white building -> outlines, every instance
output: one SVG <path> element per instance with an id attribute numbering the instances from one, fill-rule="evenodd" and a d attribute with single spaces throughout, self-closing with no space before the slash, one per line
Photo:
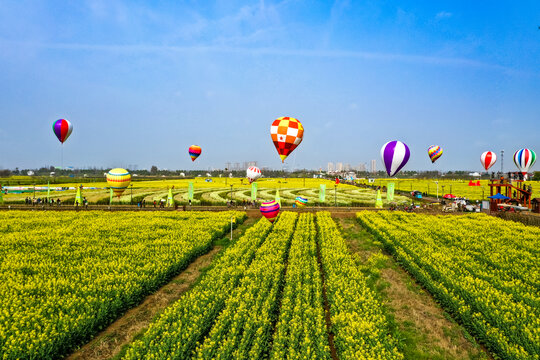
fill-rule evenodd
<path id="1" fill-rule="evenodd" d="M 371 171 L 372 173 L 376 173 L 376 160 L 374 159 L 372 160 L 371 161 Z"/>
<path id="2" fill-rule="evenodd" d="M 336 164 L 336 172 L 342 172 L 343 170 L 343 163 L 339 162 L 337 163 Z"/>
<path id="3" fill-rule="evenodd" d="M 360 163 L 358 167 L 358 171 L 363 172 L 367 171 L 366 170 L 366 164 L 364 163 Z"/>
<path id="4" fill-rule="evenodd" d="M 334 171 L 334 164 L 331 162 L 330 161 L 327 165 L 327 172 L 329 172 L 329 173 Z"/>

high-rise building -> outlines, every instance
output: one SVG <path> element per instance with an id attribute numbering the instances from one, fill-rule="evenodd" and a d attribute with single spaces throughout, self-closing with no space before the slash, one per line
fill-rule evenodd
<path id="1" fill-rule="evenodd" d="M 340 172 L 343 171 L 343 163 L 339 162 L 337 163 L 336 164 L 336 172 Z"/>
<path id="2" fill-rule="evenodd" d="M 333 172 L 334 170 L 334 164 L 331 162 L 330 161 L 327 165 L 327 171 L 329 172 Z"/>
<path id="3" fill-rule="evenodd" d="M 346 163 L 344 167 L 344 171 L 350 171 L 351 169 L 351 165 L 348 163 Z"/>
<path id="4" fill-rule="evenodd" d="M 372 173 L 376 173 L 376 160 L 374 159 L 372 160 L 371 161 L 371 171 Z"/>
<path id="5" fill-rule="evenodd" d="M 358 171 L 363 172 L 367 171 L 366 170 L 366 164 L 364 163 L 360 163 L 358 167 Z"/>

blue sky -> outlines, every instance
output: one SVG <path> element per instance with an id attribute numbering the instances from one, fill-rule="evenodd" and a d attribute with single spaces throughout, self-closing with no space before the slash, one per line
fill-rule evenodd
<path id="1" fill-rule="evenodd" d="M 411 158 L 405 170 L 481 170 L 479 156 L 485 150 L 506 150 L 505 169 L 513 168 L 511 153 L 524 146 L 540 152 L 540 1 L 503 2 L 437 1 L 261 1 L 257 2 L 219 1 L 50 1 L 0 0 L 0 168 L 25 168 L 60 164 L 60 144 L 50 129 L 54 120 L 67 117 L 74 125 L 74 132 L 64 145 L 64 165 L 110 167 L 138 164 L 139 168 L 159 167 L 173 169 L 222 168 L 226 162 L 258 161 L 259 165 L 280 168 L 282 164 L 270 139 L 269 128 L 275 117 L 296 116 L 305 126 L 304 141 L 286 161 L 289 167 L 325 168 L 328 162 L 341 162 L 355 165 L 376 159 L 380 169 L 380 147 L 389 140 L 402 140 L 411 148 Z M 435 166 L 430 163 L 426 150 L 432 143 L 443 147 L 444 153 Z M 193 165 L 186 151 L 191 143 L 202 146 L 203 154 Z"/>

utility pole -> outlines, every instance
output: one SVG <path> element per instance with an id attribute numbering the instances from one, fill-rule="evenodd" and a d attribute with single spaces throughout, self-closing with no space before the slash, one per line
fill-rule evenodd
<path id="1" fill-rule="evenodd" d="M 504 150 L 501 150 L 501 175 L 503 175 L 504 171 L 503 165 L 504 155 Z"/>

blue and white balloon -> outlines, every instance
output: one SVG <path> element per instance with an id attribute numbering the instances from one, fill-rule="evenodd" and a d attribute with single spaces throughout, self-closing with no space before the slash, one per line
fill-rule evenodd
<path id="1" fill-rule="evenodd" d="M 391 177 L 397 174 L 405 165 L 408 161 L 410 157 L 410 151 L 407 145 L 403 142 L 394 140 L 386 143 L 382 146 L 381 151 L 381 157 L 387 173 Z"/>
<path id="2" fill-rule="evenodd" d="M 536 153 L 530 149 L 525 148 L 515 151 L 513 158 L 516 166 L 523 174 L 528 173 L 530 167 L 532 167 L 536 161 Z"/>

